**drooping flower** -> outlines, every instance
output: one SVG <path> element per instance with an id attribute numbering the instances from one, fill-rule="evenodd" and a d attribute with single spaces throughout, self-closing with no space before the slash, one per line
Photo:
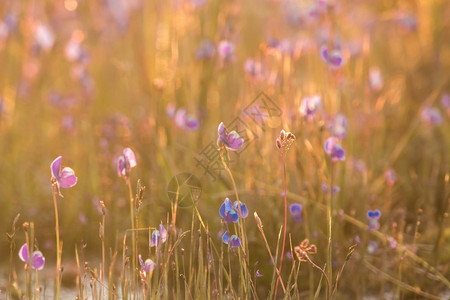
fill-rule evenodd
<path id="1" fill-rule="evenodd" d="M 330 137 L 325 141 L 324 145 L 324 149 L 326 153 L 331 156 L 330 157 L 332 162 L 340 161 L 344 161 L 345 159 L 345 151 L 339 143 L 339 140 L 335 137 Z"/>
<path id="2" fill-rule="evenodd" d="M 229 198 L 226 198 L 220 208 L 219 211 L 220 216 L 224 219 L 225 222 L 230 223 L 237 223 L 239 219 L 239 213 L 236 209 L 238 205 L 232 205 L 232 204 Z M 248 216 L 248 212 L 246 206 L 245 208 L 245 204 L 241 203 L 241 213 L 244 205 L 244 208 Z M 235 203 L 237 204 L 237 200 Z"/>
<path id="3" fill-rule="evenodd" d="M 218 135 L 219 137 L 218 144 L 223 143 L 229 150 L 234 151 L 238 150 L 242 147 L 244 143 L 244 139 L 240 137 L 240 135 L 235 131 L 234 130 L 228 133 L 228 132 L 225 126 L 224 126 L 223 122 L 221 122 L 218 127 Z"/>
<path id="4" fill-rule="evenodd" d="M 232 235 L 230 238 L 227 230 L 222 237 L 222 241 L 226 244 L 228 245 L 229 243 L 230 248 L 240 247 L 242 242 L 241 243 L 241 239 L 235 235 Z"/>
<path id="5" fill-rule="evenodd" d="M 381 216 L 381 214 L 380 210 L 368 210 L 367 215 L 368 221 L 369 219 L 369 225 L 368 223 L 369 230 L 378 230 L 380 226 L 378 221 Z"/>
<path id="6" fill-rule="evenodd" d="M 320 49 L 320 55 L 323 61 L 327 63 L 331 69 L 337 69 L 341 67 L 342 67 L 345 62 L 344 58 L 340 50 L 339 49 L 335 49 L 331 51 L 329 51 L 328 47 L 324 44 Z"/>
<path id="7" fill-rule="evenodd" d="M 69 167 L 64 167 L 61 171 L 61 166 L 62 156 L 59 156 L 52 162 L 50 167 L 52 176 L 56 182 L 57 187 L 59 195 L 62 196 L 60 192 L 60 187 L 65 188 L 69 188 L 75 186 L 77 182 L 77 178 L 73 169 Z"/>
<path id="8" fill-rule="evenodd" d="M 158 247 L 167 240 L 167 231 L 163 225 L 161 223 L 159 226 L 159 230 L 154 230 L 152 233 L 151 237 L 150 246 L 153 247 L 155 246 Z"/>
<path id="9" fill-rule="evenodd" d="M 443 122 L 443 118 L 440 112 L 437 108 L 429 106 L 424 106 L 421 111 L 421 117 L 424 122 L 429 125 L 439 125 Z"/>
<path id="10" fill-rule="evenodd" d="M 301 222 L 302 220 L 302 212 L 303 208 L 301 204 L 299 203 L 294 203 L 290 205 L 289 209 L 291 214 L 296 222 Z"/>
<path id="11" fill-rule="evenodd" d="M 152 271 L 156 268 L 156 263 L 155 263 L 149 258 L 144 262 L 140 253 L 138 257 L 139 258 L 139 262 L 141 266 L 141 270 L 148 273 Z"/>
<path id="12" fill-rule="evenodd" d="M 321 109 L 322 104 L 322 100 L 320 96 L 318 95 L 314 95 L 310 97 L 304 97 L 301 102 L 299 110 L 301 115 L 306 119 L 304 120 L 311 121 L 317 118 L 316 113 Z"/>
<path id="13" fill-rule="evenodd" d="M 32 268 L 37 270 L 41 270 L 44 268 L 45 262 L 45 258 L 42 253 L 41 251 L 37 250 L 32 253 L 32 257 L 31 266 Z M 26 243 L 20 248 L 20 249 L 18 254 L 20 259 L 24 262 L 28 264 L 31 262 L 29 262 L 28 251 L 28 247 Z"/>
<path id="14" fill-rule="evenodd" d="M 118 158 L 117 166 L 117 170 L 118 176 L 124 176 L 124 177 L 128 176 L 131 169 L 137 165 L 135 155 L 133 151 L 129 148 L 125 148 L 122 155 Z"/>
<path id="15" fill-rule="evenodd" d="M 346 137 L 348 128 L 348 121 L 345 115 L 338 113 L 333 119 L 329 125 L 328 128 L 331 134 L 335 137 L 340 138 L 338 139 L 343 139 Z"/>

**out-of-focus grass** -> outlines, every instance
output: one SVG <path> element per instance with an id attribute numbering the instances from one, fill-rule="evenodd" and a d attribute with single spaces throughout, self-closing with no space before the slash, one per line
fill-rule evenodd
<path id="1" fill-rule="evenodd" d="M 170 281 L 177 285 L 182 272 L 189 288 L 179 288 L 178 295 L 205 292 L 206 273 L 222 269 L 214 260 L 214 267 L 201 260 L 214 251 L 204 243 L 221 247 L 219 207 L 225 196 L 235 197 L 230 180 L 225 172 L 214 182 L 194 160 L 207 144 L 217 140 L 217 125 L 222 121 L 228 125 L 262 91 L 280 107 L 282 113 L 280 125 L 262 130 L 247 118 L 246 123 L 257 137 L 240 156 L 232 154 L 230 167 L 236 179 L 239 195 L 251 212 L 257 211 L 265 226 L 265 233 L 274 253 L 283 219 L 282 166 L 274 141 L 282 128 L 294 133 L 298 139 L 287 156 L 288 200 L 303 203 L 303 223 L 296 223 L 290 217 L 287 229 L 294 246 L 307 237 L 319 247 L 313 261 L 324 266 L 327 243 L 325 213 L 320 207 L 327 202 L 320 185 L 330 180 L 329 164 L 323 151 L 323 141 L 330 136 L 326 126 L 334 114 L 344 113 L 349 121 L 348 136 L 342 141 L 347 160 L 336 165 L 334 182 L 341 188 L 335 199 L 334 245 L 335 273 L 345 259 L 347 248 L 359 239 L 360 244 L 342 276 L 338 291 L 346 295 L 378 294 L 385 281 L 385 290 L 393 291 L 397 285 L 366 268 L 364 262 L 412 286 L 437 294 L 447 287 L 429 269 L 403 253 L 390 248 L 383 236 L 389 236 L 448 278 L 450 257 L 448 220 L 449 182 L 444 180 L 450 169 L 449 111 L 440 104 L 441 95 L 450 89 L 450 5 L 445 1 L 343 1 L 309 19 L 299 16 L 314 1 L 207 1 L 205 5 L 195 8 L 194 1 L 111 1 L 79 1 L 75 12 L 64 8 L 70 1 L 21 2 L 9 1 L 0 4 L 0 94 L 2 98 L 0 117 L 0 174 L 1 228 L 9 232 L 14 215 L 21 212 L 21 222 L 34 221 L 37 243 L 50 264 L 55 256 L 54 226 L 49 165 L 55 157 L 62 154 L 64 164 L 73 167 L 79 180 L 75 187 L 63 191 L 65 198 L 59 199 L 61 234 L 64 241 L 63 265 L 75 265 L 74 247 L 87 243 L 84 254 L 94 261 L 100 257 L 101 244 L 97 232 L 101 217 L 96 202 L 103 200 L 107 208 L 105 245 L 107 249 L 121 253 L 124 231 L 130 227 L 127 188 L 116 173 L 116 160 L 124 147 L 130 147 L 136 152 L 138 165 L 130 174 L 134 189 L 139 177 L 147 188 L 138 216 L 140 227 L 156 227 L 161 221 L 166 225 L 171 206 L 166 190 L 169 180 L 178 173 L 191 172 L 202 182 L 202 195 L 197 207 L 211 239 L 184 238 L 179 245 L 185 249 L 184 259 L 178 254 L 177 268 L 189 256 L 197 278 L 179 270 Z M 263 298 L 268 294 L 273 268 L 255 222 L 249 219 L 246 225 L 251 269 L 255 264 L 264 277 L 255 279 L 258 295 Z M 215 49 L 213 59 L 196 59 L 196 50 L 204 39 L 210 39 L 216 47 L 223 39 L 235 44 L 235 59 L 223 62 Z M 169 102 L 199 118 L 200 126 L 195 132 L 180 128 L 165 113 Z M 319 120 L 307 122 L 298 114 L 302 97 L 322 95 L 323 110 Z M 331 70 L 319 57 L 319 47 L 334 44 L 341 47 L 346 63 L 338 70 Z M 204 229 L 192 208 L 178 208 L 176 227 L 180 231 Z M 298 278 L 299 289 L 312 295 L 320 279 L 320 273 L 302 264 Z M 382 210 L 380 235 L 374 235 L 363 228 L 368 208 Z M 421 120 L 421 111 L 426 104 L 439 108 L 443 117 L 442 125 L 431 126 Z M 244 71 L 244 61 L 251 57 L 263 63 L 263 79 L 257 80 Z M 40 24 L 47 25 L 55 41 L 46 51 L 45 44 L 36 45 L 36 31 Z M 79 40 L 85 54 L 73 62 L 64 53 L 71 36 Z M 380 91 L 372 91 L 367 83 L 371 67 L 380 68 L 384 83 Z M 385 184 L 384 173 L 389 167 L 396 171 L 398 180 L 390 190 Z M 268 41 L 271 37 L 282 41 L 278 50 L 269 49 Z M 142 252 L 149 247 L 147 235 L 142 234 L 139 243 Z M 7 257 L 9 246 L 6 238 L 0 241 L 0 251 Z M 379 250 L 369 253 L 366 249 L 370 240 L 377 243 Z M 291 266 L 286 261 L 283 276 L 286 282 Z M 11 15 L 16 16 L 17 24 L 8 31 Z M 415 239 L 418 208 L 423 210 Z M 25 236 L 17 233 L 16 242 L 20 247 Z M 234 279 L 239 278 L 238 267 L 232 267 Z M 360 226 L 348 221 L 350 217 L 361 222 Z M 204 253 L 191 252 L 195 245 Z"/>

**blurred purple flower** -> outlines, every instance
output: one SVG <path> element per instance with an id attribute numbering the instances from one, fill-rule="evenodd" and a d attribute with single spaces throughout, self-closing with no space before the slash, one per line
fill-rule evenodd
<path id="1" fill-rule="evenodd" d="M 159 226 L 159 230 L 154 230 L 152 233 L 151 237 L 150 246 L 153 247 L 155 246 L 158 247 L 167 240 L 167 232 L 165 228 L 161 223 Z"/>
<path id="2" fill-rule="evenodd" d="M 338 113 L 340 114 L 336 114 L 331 122 L 328 127 L 329 130 L 333 136 L 338 138 L 341 139 L 345 138 L 347 134 L 348 126 L 348 121 L 344 114 Z"/>
<path id="3" fill-rule="evenodd" d="M 223 242 L 228 245 L 228 243 L 231 248 L 240 247 L 241 245 L 241 239 L 236 236 L 237 235 L 232 235 L 230 238 L 229 235 L 228 231 L 226 231 L 223 236 L 222 239 Z"/>
<path id="4" fill-rule="evenodd" d="M 229 150 L 234 151 L 238 150 L 243 146 L 244 140 L 244 139 L 240 137 L 238 133 L 235 131 L 228 132 L 226 128 L 223 123 L 224 122 L 221 122 L 218 127 L 218 132 L 219 138 L 218 143 L 219 145 L 221 141 Z"/>
<path id="5" fill-rule="evenodd" d="M 131 169 L 137 165 L 135 155 L 133 151 L 129 148 L 125 148 L 122 155 L 118 157 L 117 166 L 117 170 L 118 176 L 128 176 Z"/>
<path id="6" fill-rule="evenodd" d="M 387 186 L 390 187 L 392 187 L 395 183 L 397 181 L 397 177 L 396 172 L 392 169 L 387 169 L 384 174 Z"/>
<path id="7" fill-rule="evenodd" d="M 332 162 L 343 161 L 345 160 L 345 152 L 341 145 L 339 143 L 338 139 L 334 137 L 330 137 L 325 141 L 324 145 L 324 149 L 326 153 L 330 155 L 331 159 Z"/>
<path id="8" fill-rule="evenodd" d="M 237 200 L 233 206 L 229 198 L 225 198 L 224 202 L 221 206 L 219 210 L 219 215 L 223 218 L 225 222 L 230 223 L 237 223 L 239 219 L 239 212 L 236 210 L 237 206 Z M 247 215 L 248 215 L 248 213 L 247 209 L 244 204 L 241 203 L 241 212 L 243 205 L 245 210 Z"/>
<path id="9" fill-rule="evenodd" d="M 252 79 L 259 80 L 263 78 L 263 74 L 262 65 L 261 63 L 251 58 L 248 58 L 244 63 L 244 70 Z"/>
<path id="10" fill-rule="evenodd" d="M 367 215 L 368 221 L 369 219 L 369 225 L 368 223 L 369 230 L 378 230 L 380 226 L 378 221 L 381 216 L 381 214 L 380 210 L 368 210 Z"/>
<path id="11" fill-rule="evenodd" d="M 143 260 L 141 254 L 139 254 L 138 259 L 139 257 L 139 262 L 141 266 L 141 270 L 148 273 L 152 271 L 156 268 L 156 263 L 155 263 L 150 259 L 145 260 L 145 263 Z"/>
<path id="12" fill-rule="evenodd" d="M 42 252 L 37 250 L 32 253 L 32 259 L 31 266 L 32 268 L 37 270 L 41 270 L 44 268 L 45 262 L 45 258 L 42 253 Z M 25 243 L 20 249 L 18 254 L 20 259 L 24 262 L 28 264 L 29 262 L 28 251 L 28 247 L 26 243 Z"/>
<path id="13" fill-rule="evenodd" d="M 443 93 L 441 97 L 441 104 L 442 106 L 449 116 L 450 116 L 450 94 L 448 93 Z"/>
<path id="14" fill-rule="evenodd" d="M 333 69 L 337 69 L 341 67 L 342 67 L 345 62 L 344 58 L 340 50 L 337 49 L 330 51 L 326 45 L 323 45 L 320 49 L 320 56 L 324 62 L 325 62 Z"/>
<path id="15" fill-rule="evenodd" d="M 167 104 L 166 109 L 166 113 L 169 118 L 174 118 L 176 113 L 176 107 L 174 103 L 171 102 Z"/>
<path id="16" fill-rule="evenodd" d="M 49 51 L 53 46 L 55 41 L 55 37 L 50 27 L 46 25 L 42 24 L 38 24 L 35 29 L 34 38 L 37 45 L 45 50 L 45 51 Z"/>
<path id="17" fill-rule="evenodd" d="M 329 187 L 327 183 L 323 182 L 321 185 L 321 188 L 322 190 L 325 194 L 329 192 Z M 340 191 L 340 187 L 338 186 L 333 186 L 332 190 L 332 194 L 335 195 Z"/>
<path id="18" fill-rule="evenodd" d="M 322 100 L 320 96 L 318 95 L 313 95 L 315 96 L 308 97 L 304 97 L 301 102 L 299 110 L 301 115 L 306 119 L 304 120 L 310 121 L 314 120 L 316 118 L 316 114 L 321 108 L 322 104 Z"/>
<path id="19" fill-rule="evenodd" d="M 202 41 L 196 51 L 196 58 L 200 60 L 204 60 L 211 59 L 214 55 L 215 51 L 215 47 L 214 43 L 210 40 L 208 39 L 206 39 Z"/>
<path id="20" fill-rule="evenodd" d="M 234 51 L 235 47 L 231 42 L 224 40 L 220 42 L 217 48 L 218 54 L 222 60 L 227 61 L 233 60 L 234 58 Z"/>
<path id="21" fill-rule="evenodd" d="M 422 108 L 421 113 L 421 117 L 424 122 L 430 125 L 439 125 L 444 121 L 440 112 L 437 108 L 433 107 L 427 105 Z"/>
<path id="22" fill-rule="evenodd" d="M 175 122 L 177 126 L 183 129 L 191 130 L 191 131 L 195 130 L 199 128 L 199 123 L 198 119 L 191 115 L 187 115 L 186 110 L 184 109 L 180 109 L 176 112 L 175 117 Z"/>
<path id="23" fill-rule="evenodd" d="M 77 182 L 77 178 L 75 175 L 74 170 L 69 167 L 64 167 L 61 171 L 61 166 L 62 156 L 59 156 L 52 162 L 50 167 L 52 176 L 56 181 L 57 186 L 59 195 L 61 196 L 63 195 L 59 192 L 60 187 L 65 188 L 69 188 L 75 186 Z"/>
<path id="24" fill-rule="evenodd" d="M 294 203 L 290 205 L 289 209 L 291 214 L 296 222 L 302 222 L 302 212 L 303 208 L 301 204 L 299 203 Z"/>
<path id="25" fill-rule="evenodd" d="M 255 276 L 259 278 L 265 276 L 259 272 L 259 269 L 257 269 L 255 275 Z"/>

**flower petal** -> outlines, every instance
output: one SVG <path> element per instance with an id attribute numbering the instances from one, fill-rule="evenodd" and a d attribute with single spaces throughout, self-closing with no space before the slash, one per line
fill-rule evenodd
<path id="1" fill-rule="evenodd" d="M 33 261 L 32 268 L 37 270 L 41 270 L 44 268 L 45 262 L 45 258 L 42 253 L 41 251 L 34 251 L 32 255 Z"/>
<path id="2" fill-rule="evenodd" d="M 241 242 L 240 237 L 239 239 L 236 235 L 232 235 L 230 239 L 231 247 L 232 248 L 241 246 Z"/>
<path id="3" fill-rule="evenodd" d="M 244 140 L 239 135 L 236 131 L 232 131 L 228 134 L 227 139 L 227 145 L 230 149 L 231 150 L 235 151 L 239 149 L 243 146 Z"/>
<path id="4" fill-rule="evenodd" d="M 132 168 L 136 166 L 137 165 L 135 155 L 133 151 L 129 148 L 125 148 L 123 151 L 123 154 L 126 159 L 126 160 L 128 163 L 130 168 Z"/>
<path id="5" fill-rule="evenodd" d="M 155 264 L 151 259 L 147 259 L 145 262 L 145 264 L 143 270 L 146 272 L 150 272 L 154 270 L 156 266 L 156 262 Z"/>
<path id="6" fill-rule="evenodd" d="M 59 174 L 61 167 L 62 156 L 59 156 L 52 162 L 50 167 L 52 175 L 52 176 L 58 180 L 59 180 L 60 174 Z"/>
<path id="7" fill-rule="evenodd" d="M 222 241 L 226 244 L 228 244 L 229 240 L 229 234 L 227 230 L 222 237 Z"/>
<path id="8" fill-rule="evenodd" d="M 167 239 L 167 231 L 163 225 L 161 224 L 160 223 L 159 228 L 160 238 L 162 243 L 164 243 Z"/>
<path id="9" fill-rule="evenodd" d="M 236 210 L 239 214 L 239 203 L 240 205 L 240 213 L 242 218 L 247 218 L 247 217 L 249 213 L 247 208 L 245 204 L 240 201 L 235 201 L 234 204 L 234 210 Z"/>
<path id="10" fill-rule="evenodd" d="M 69 167 L 66 167 L 62 169 L 60 178 L 58 180 L 59 185 L 64 188 L 69 188 L 74 186 L 77 182 L 77 178 L 75 175 L 75 174 L 74 170 Z"/>
<path id="11" fill-rule="evenodd" d="M 23 262 L 28 263 L 28 247 L 26 243 L 24 244 L 23 244 L 19 251 L 18 256 L 19 254 L 19 257 Z"/>

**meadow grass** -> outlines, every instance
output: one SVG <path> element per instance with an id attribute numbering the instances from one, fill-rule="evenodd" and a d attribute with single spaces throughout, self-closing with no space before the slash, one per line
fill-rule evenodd
<path id="1" fill-rule="evenodd" d="M 450 235 L 449 218 L 450 186 L 450 4 L 443 0 L 418 1 L 400 0 L 358 1 L 231 0 L 127 1 L 5 1 L 0 4 L 0 161 L 0 223 L 6 235 L 1 241 L 0 299 L 344 299 L 448 299 L 450 295 Z M 64 163 L 58 172 L 49 167 L 61 154 Z M 180 174 L 190 174 L 189 181 L 179 183 Z M 17 256 L 25 243 L 28 251 Z M 178 182 L 175 191 L 170 182 Z"/>

